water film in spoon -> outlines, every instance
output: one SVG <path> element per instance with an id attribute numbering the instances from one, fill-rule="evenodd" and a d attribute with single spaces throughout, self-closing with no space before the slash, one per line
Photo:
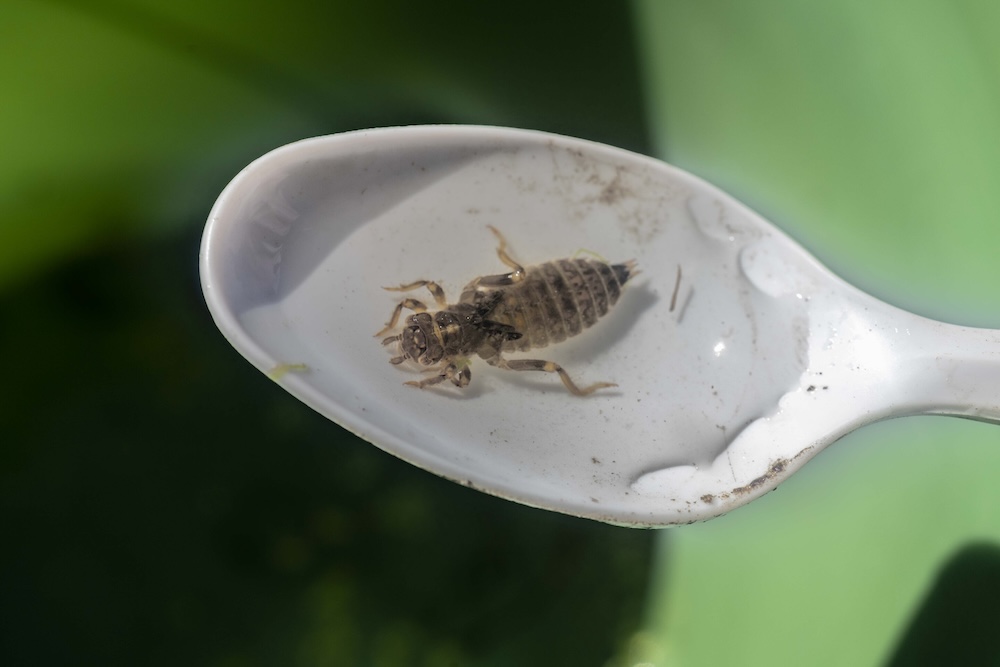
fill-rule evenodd
<path id="1" fill-rule="evenodd" d="M 786 240 L 737 204 L 665 165 L 611 151 L 582 153 L 553 141 L 476 145 L 468 140 L 436 143 L 433 160 L 422 147 L 393 146 L 329 160 L 329 177 L 316 177 L 316 165 L 291 165 L 275 181 L 271 202 L 257 213 L 272 255 L 279 258 L 269 301 L 250 305 L 238 317 L 252 338 L 263 343 L 271 357 L 296 369 L 285 385 L 313 406 L 325 395 L 348 410 L 336 419 L 351 430 L 413 462 L 459 480 L 532 504 L 550 506 L 556 497 L 562 510 L 587 514 L 635 511 L 635 495 L 670 496 L 669 471 L 711 467 L 747 425 L 775 413 L 782 395 L 798 388 L 807 365 L 808 298 L 798 286 L 809 283 L 807 268 L 789 266 L 783 258 Z M 525 266 L 590 251 L 614 263 L 636 258 L 641 271 L 608 315 L 576 339 L 516 356 L 558 361 L 579 384 L 610 380 L 620 386 L 581 399 L 568 394 L 555 376 L 501 371 L 474 360 L 472 384 L 463 391 L 451 386 L 421 391 L 401 384 L 420 375 L 388 364 L 389 354 L 373 338 L 399 297 L 380 288 L 425 278 L 441 282 L 451 302 L 472 277 L 503 272 L 488 224 L 505 233 L 513 256 Z M 432 304 L 428 293 L 411 295 Z"/>

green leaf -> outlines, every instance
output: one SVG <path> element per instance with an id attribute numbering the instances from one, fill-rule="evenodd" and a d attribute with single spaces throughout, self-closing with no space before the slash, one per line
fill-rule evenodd
<path id="1" fill-rule="evenodd" d="M 0 289 L 89 246 L 114 238 L 202 225 L 217 194 L 242 167 L 266 151 L 300 138 L 365 127 L 422 122 L 454 122 L 519 125 L 602 139 L 637 148 L 645 143 L 627 8 L 578 7 L 570 2 L 513 5 L 500 12 L 488 4 L 462 8 L 384 0 L 363 3 L 267 2 L 176 2 L 93 0 L 74 2 L 0 2 L 0 147 Z"/>
<path id="2" fill-rule="evenodd" d="M 1000 47 L 992 36 L 1000 26 L 1000 7 L 984 3 L 803 3 L 793 1 L 668 3 L 649 0 L 636 3 L 650 122 L 662 156 L 735 194 L 794 236 L 849 281 L 897 305 L 960 323 L 1000 328 L 1000 269 L 997 265 L 1000 152 Z M 1000 542 L 1000 446 L 997 427 L 939 418 L 912 418 L 869 427 L 832 446 L 775 493 L 719 520 L 662 533 L 657 589 L 649 622 L 647 657 L 682 665 L 755 664 L 870 665 L 890 657 L 943 563 L 972 541 Z"/>

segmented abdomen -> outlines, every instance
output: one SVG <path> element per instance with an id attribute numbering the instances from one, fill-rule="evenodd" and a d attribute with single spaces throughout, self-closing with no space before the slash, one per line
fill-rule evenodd
<path id="1" fill-rule="evenodd" d="M 492 320 L 512 325 L 522 336 L 519 340 L 505 342 L 503 351 L 525 351 L 561 342 L 591 326 L 618 301 L 622 287 L 630 277 L 634 266 L 632 262 L 612 265 L 593 259 L 561 259 L 526 268 L 524 280 L 503 288 L 503 299 L 487 317 Z"/>

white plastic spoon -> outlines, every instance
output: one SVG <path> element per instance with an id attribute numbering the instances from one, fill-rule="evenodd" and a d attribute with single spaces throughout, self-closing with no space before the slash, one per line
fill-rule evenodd
<path id="1" fill-rule="evenodd" d="M 605 145 L 538 132 L 486 127 L 425 126 L 368 130 L 301 141 L 272 151 L 249 165 L 224 190 L 210 214 L 201 249 L 202 286 L 216 323 L 236 349 L 300 400 L 362 438 L 420 467 L 481 490 L 534 506 L 618 524 L 660 527 L 712 518 L 766 493 L 829 444 L 862 425 L 890 417 L 934 413 L 1000 422 L 1000 332 L 944 324 L 910 314 L 872 298 L 839 280 L 781 232 L 722 191 L 668 164 Z M 426 278 L 440 283 L 453 303 L 466 283 L 480 275 L 504 273 L 488 224 L 504 232 L 514 258 L 526 266 L 589 251 L 615 262 L 636 259 L 642 273 L 628 284 L 617 306 L 591 329 L 561 344 L 527 354 L 560 363 L 581 386 L 604 380 L 620 385 L 582 398 L 569 394 L 553 374 L 507 372 L 473 361 L 471 386 L 417 390 L 402 383 L 422 376 L 388 363 L 391 353 L 374 338 L 400 296 L 380 288 Z"/>

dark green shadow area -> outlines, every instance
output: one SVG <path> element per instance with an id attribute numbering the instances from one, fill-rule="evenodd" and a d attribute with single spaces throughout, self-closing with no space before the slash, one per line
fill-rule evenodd
<path id="1" fill-rule="evenodd" d="M 0 117 L 0 290 L 24 281 L 84 248 L 114 236 L 170 231 L 205 217 L 212 200 L 243 166 L 273 148 L 303 138 L 361 128 L 413 123 L 459 123 L 505 125 L 564 133 L 642 151 L 648 148 L 629 6 L 516 0 L 503 6 L 386 0 L 358 3 L 236 1 L 163 3 L 150 0 L 15 1 L 0 4 L 0 21 L 12 38 L 0 44 L 0 84 L 5 100 Z M 127 216 L 101 214 L 108 203 Z"/>
<path id="2" fill-rule="evenodd" d="M 930 665 L 1000 666 L 1000 547 L 994 544 L 971 544 L 961 549 L 945 563 L 891 659 L 887 663 L 889 667 L 906 667 Z"/>
<path id="3" fill-rule="evenodd" d="M 622 529 L 517 506 L 434 477 L 380 452 L 296 402 L 237 356 L 218 333 L 201 301 L 195 265 L 198 236 L 192 232 L 174 241 L 112 247 L 70 265 L 0 300 L 0 345 L 6 352 L 0 482 L 0 522 L 5 527 L 0 559 L 0 652 L 3 664 L 437 665 L 602 664 L 638 625 L 646 581 L 652 533 Z"/>
<path id="4" fill-rule="evenodd" d="M 561 132 L 643 151 L 647 147 L 629 5 L 514 2 L 501 6 L 379 0 L 369 3 L 133 1 L 16 2 L 0 7 L 0 23 L 9 27 L 0 79 L 7 94 L 7 176 L 0 188 L 0 346 L 4 357 L 0 428 L 0 664 L 67 665 L 602 665 L 638 626 L 646 590 L 653 533 L 620 529 L 527 508 L 492 498 L 417 470 L 360 441 L 297 402 L 240 358 L 214 327 L 199 290 L 196 258 L 201 229 L 217 194 L 249 161 L 289 140 L 365 127 L 434 122 L 489 123 Z"/>
<path id="5" fill-rule="evenodd" d="M 290 0 L 282 5 L 256 0 L 240 3 L 230 0 L 210 4 L 182 2 L 172 6 L 149 0 L 44 0 L 48 4 L 182 58 L 290 106 L 321 126 L 361 113 L 359 128 L 400 122 L 399 109 L 414 105 L 439 115 L 436 122 L 528 123 L 528 127 L 613 142 L 636 151 L 646 149 L 645 107 L 640 98 L 637 53 L 633 38 L 631 8 L 626 4 L 608 6 L 559 0 L 543 3 L 513 0 L 500 7 L 477 3 L 459 6 L 440 0 L 415 4 L 398 0 L 374 0 L 364 3 L 314 3 L 307 0 Z"/>

